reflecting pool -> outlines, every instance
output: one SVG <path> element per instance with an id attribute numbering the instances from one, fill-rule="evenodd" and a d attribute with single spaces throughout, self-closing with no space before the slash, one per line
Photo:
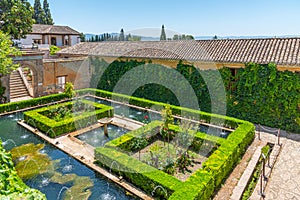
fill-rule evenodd
<path id="1" fill-rule="evenodd" d="M 0 137 L 6 150 L 10 150 L 18 146 L 31 143 L 36 144 L 45 144 L 44 148 L 39 152 L 43 154 L 47 154 L 52 161 L 55 162 L 55 171 L 51 171 L 51 173 L 41 174 L 24 181 L 29 187 L 35 188 L 44 193 L 49 200 L 65 199 L 67 191 L 76 183 L 68 181 L 62 184 L 58 181 L 54 181 L 53 174 L 66 177 L 69 175 L 75 176 L 75 180 L 86 180 L 93 185 L 89 190 L 91 191 L 90 200 L 97 199 L 107 199 L 116 200 L 123 199 L 121 200 L 137 199 L 136 197 L 128 196 L 124 190 L 109 181 L 99 174 L 84 165 L 36 136 L 17 124 L 17 120 L 23 118 L 22 113 L 9 115 L 0 117 Z M 19 158 L 19 162 L 27 158 L 25 157 Z M 30 163 L 24 167 L 30 166 Z M 35 162 L 34 160 L 29 162 Z"/>

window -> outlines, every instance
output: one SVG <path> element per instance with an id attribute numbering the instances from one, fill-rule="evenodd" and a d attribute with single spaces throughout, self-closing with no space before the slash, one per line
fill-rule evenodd
<path id="1" fill-rule="evenodd" d="M 38 44 L 42 44 L 42 40 L 38 39 L 35 39 L 34 38 L 33 43 Z"/>
<path id="2" fill-rule="evenodd" d="M 51 37 L 51 45 L 53 45 L 57 46 L 56 39 L 55 37 Z"/>
<path id="3" fill-rule="evenodd" d="M 61 77 L 57 77 L 57 88 L 60 89 L 64 89 L 65 87 L 66 80 L 66 76 L 59 76 Z"/>

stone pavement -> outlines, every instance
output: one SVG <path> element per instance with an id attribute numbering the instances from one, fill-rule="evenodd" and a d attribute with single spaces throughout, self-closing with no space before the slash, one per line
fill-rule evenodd
<path id="1" fill-rule="evenodd" d="M 290 134 L 283 132 L 281 134 L 280 142 L 282 145 L 281 153 L 279 155 L 275 164 L 264 193 L 265 195 L 265 200 L 300 200 L 300 134 Z M 262 140 L 267 141 L 271 141 L 272 143 L 276 143 L 277 139 L 274 135 L 266 133 L 262 133 L 261 136 Z M 253 191 L 256 193 L 259 191 Z"/>

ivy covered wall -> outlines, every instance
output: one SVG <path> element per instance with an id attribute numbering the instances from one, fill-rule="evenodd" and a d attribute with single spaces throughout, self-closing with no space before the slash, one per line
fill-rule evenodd
<path id="1" fill-rule="evenodd" d="M 215 96 L 213 102 L 207 85 L 204 80 L 214 80 L 215 89 L 221 91 L 224 87 L 226 93 L 227 115 L 246 120 L 256 123 L 272 127 L 277 127 L 291 132 L 300 133 L 300 127 L 296 121 L 300 119 L 300 75 L 289 71 L 278 71 L 275 64 L 262 65 L 253 63 L 246 64 L 244 68 L 238 69 L 236 74 L 233 74 L 229 68 L 225 67 L 218 70 L 205 70 L 200 73 L 194 66 L 185 64 L 179 62 L 176 69 L 189 83 L 193 89 L 198 99 L 198 103 L 202 111 L 211 112 L 212 105 L 217 113 L 219 108 L 218 102 L 224 101 L 224 96 Z M 143 61 L 127 60 L 129 61 L 117 60 L 109 64 L 103 60 L 95 59 L 91 63 L 94 69 L 91 84 L 91 86 L 103 90 L 112 91 L 122 76 L 135 67 L 140 66 L 148 67 L 153 64 Z M 134 92 L 133 96 L 140 97 L 156 101 L 164 102 L 179 106 L 179 101 L 169 88 L 154 83 L 150 83 L 139 88 Z M 152 74 L 157 79 L 172 79 L 173 77 L 168 76 L 168 71 L 162 74 Z M 171 73 L 172 68 L 168 69 Z M 173 80 L 177 82 L 182 80 Z"/>

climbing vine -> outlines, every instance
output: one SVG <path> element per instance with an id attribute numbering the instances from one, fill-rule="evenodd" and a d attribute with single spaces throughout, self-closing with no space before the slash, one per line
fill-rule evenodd
<path id="1" fill-rule="evenodd" d="M 217 113 L 222 109 L 220 102 L 224 101 L 224 96 L 221 90 L 226 89 L 227 115 L 272 127 L 276 127 L 293 132 L 300 133 L 299 121 L 300 117 L 300 75 L 289 71 L 278 71 L 275 64 L 262 65 L 253 63 L 246 64 L 244 68 L 239 69 L 234 76 L 228 67 L 224 67 L 218 70 L 204 70 L 200 72 L 192 65 L 185 64 L 180 61 L 175 69 L 186 78 L 193 89 L 198 99 L 199 106 L 202 111 L 211 112 L 212 105 Z M 112 91 L 120 78 L 127 72 L 137 66 L 145 65 L 145 69 L 149 70 L 153 64 L 134 60 L 124 61 L 116 60 L 110 64 L 102 60 L 94 59 L 92 63 L 94 70 L 91 85 L 103 90 Z M 171 90 L 165 87 L 154 83 L 150 83 L 142 86 L 134 92 L 133 96 L 140 97 L 152 100 L 168 103 L 174 105 L 179 105 L 178 100 Z M 204 80 L 214 80 L 214 89 L 220 90 L 212 101 L 207 84 Z M 163 74 L 153 74 L 159 79 L 167 79 L 173 77 L 167 77 Z M 181 84 L 180 80 L 176 80 L 179 86 L 185 84 Z M 178 88 L 180 91 L 185 92 L 185 88 Z"/>

